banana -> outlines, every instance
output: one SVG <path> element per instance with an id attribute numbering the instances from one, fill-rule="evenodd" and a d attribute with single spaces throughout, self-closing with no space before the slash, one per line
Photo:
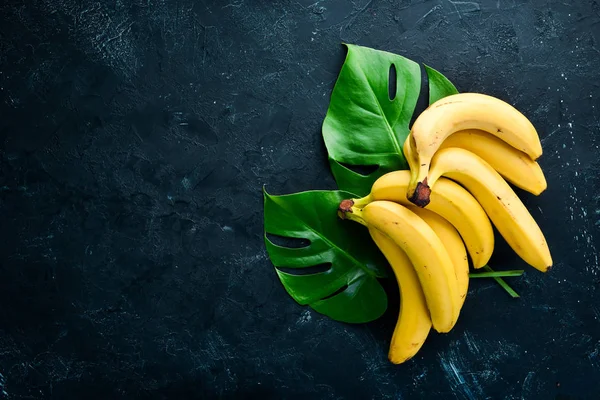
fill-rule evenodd
<path id="1" fill-rule="evenodd" d="M 433 189 L 432 195 L 436 192 L 439 178 L 443 175 L 456 181 L 465 187 L 480 203 L 500 233 L 511 247 L 522 259 L 535 268 L 543 272 L 548 271 L 552 265 L 552 259 L 544 236 L 536 222 L 513 190 L 499 174 L 485 161 L 476 155 L 466 150 L 458 148 L 440 149 L 433 158 L 429 175 L 429 183 Z"/>
<path id="2" fill-rule="evenodd" d="M 462 187 L 448 179 L 440 178 L 436 184 L 436 191 L 431 193 L 430 202 L 427 209 L 437 213 L 451 223 L 458 231 L 464 241 L 475 268 L 480 268 L 487 264 L 492 254 L 494 247 L 494 233 L 489 219 L 482 207 L 472 195 Z M 406 197 L 406 192 L 410 178 L 410 171 L 402 170 L 388 173 L 382 176 L 374 183 L 370 194 L 362 198 L 345 201 L 346 209 L 353 205 L 362 208 L 372 201 L 383 200 L 393 201 L 406 205 L 413 205 Z"/>
<path id="3" fill-rule="evenodd" d="M 546 179 L 539 164 L 523 152 L 516 149 L 500 139 L 486 132 L 479 130 L 463 130 L 455 133 L 446 138 L 439 149 L 454 147 L 462 148 L 472 152 L 486 161 L 501 175 L 508 181 L 518 187 L 535 195 L 542 193 L 547 187 Z"/>
<path id="4" fill-rule="evenodd" d="M 457 321 L 460 310 L 457 282 L 455 277 L 453 264 L 448 252 L 439 238 L 426 222 L 404 206 L 390 201 L 376 201 L 368 204 L 363 209 L 353 206 L 347 209 L 340 205 L 340 216 L 360 223 L 368 227 L 377 229 L 386 235 L 407 254 L 418 276 L 431 317 L 433 328 L 440 333 L 445 333 L 450 331 Z"/>
<path id="5" fill-rule="evenodd" d="M 432 326 L 430 315 L 426 303 L 425 297 L 415 270 L 407 254 L 387 236 L 375 228 L 369 228 L 370 235 L 388 261 L 394 272 L 399 286 L 400 294 L 400 307 L 398 319 L 392 337 L 388 355 L 389 360 L 396 365 L 409 360 L 417 353 L 424 343 Z"/>
<path id="6" fill-rule="evenodd" d="M 424 220 L 433 230 L 443 243 L 449 254 L 453 264 L 458 287 L 459 303 L 462 307 L 466 298 L 469 284 L 469 267 L 466 249 L 460 236 L 456 229 L 445 219 L 437 214 L 429 210 L 414 206 L 408 206 L 407 208 L 412 211 Z"/>
<path id="7" fill-rule="evenodd" d="M 499 99 L 487 95 L 475 93 L 462 93 L 443 98 L 434 103 L 418 116 L 411 129 L 410 142 L 415 159 L 414 164 L 417 168 L 411 168 L 411 181 L 406 195 L 412 202 L 421 207 L 425 207 L 430 184 L 428 174 L 432 158 L 446 138 L 457 131 L 469 129 L 478 129 L 490 133 L 517 149 L 526 153 L 534 160 L 541 156 L 542 150 L 540 139 L 534 127 L 526 117 L 509 104 Z"/>

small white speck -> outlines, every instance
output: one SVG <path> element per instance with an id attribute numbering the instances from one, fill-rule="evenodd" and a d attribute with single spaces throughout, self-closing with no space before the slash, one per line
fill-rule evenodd
<path id="1" fill-rule="evenodd" d="M 216 101 L 213 101 L 213 104 L 216 104 Z"/>
<path id="2" fill-rule="evenodd" d="M 564 73 L 561 73 L 561 77 L 564 77 Z"/>
<path id="3" fill-rule="evenodd" d="M 561 98 L 560 102 L 563 103 L 564 102 Z"/>
<path id="4" fill-rule="evenodd" d="M 569 129 L 570 128 L 572 128 L 572 124 L 570 121 L 568 124 Z"/>
<path id="5" fill-rule="evenodd" d="M 302 325 L 307 323 L 311 321 L 312 317 L 310 311 L 306 310 L 306 312 L 305 310 L 297 321 L 297 324 Z"/>

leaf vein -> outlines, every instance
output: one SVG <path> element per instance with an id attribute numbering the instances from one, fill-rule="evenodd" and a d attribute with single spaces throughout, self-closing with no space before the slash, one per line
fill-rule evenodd
<path id="1" fill-rule="evenodd" d="M 371 90 L 370 92 L 375 101 L 380 112 L 380 116 L 383 120 L 385 124 L 387 130 L 395 149 L 397 153 L 401 155 L 401 148 L 393 130 L 387 119 L 380 102 L 376 95 L 372 85 L 362 68 L 360 70 L 364 79 Z"/>
<path id="2" fill-rule="evenodd" d="M 305 220 L 300 219 L 298 220 L 303 226 L 314 234 L 335 250 L 339 251 L 342 255 L 358 266 L 359 266 L 361 270 L 371 276 L 375 276 L 374 272 L 370 271 L 365 265 L 350 254 L 334 243 L 327 238 L 304 221 Z M 277 202 L 274 202 L 278 207 L 282 209 L 287 213 L 291 213 L 292 216 L 294 211 L 288 209 Z M 308 247 L 312 247 L 313 243 L 311 243 Z"/>

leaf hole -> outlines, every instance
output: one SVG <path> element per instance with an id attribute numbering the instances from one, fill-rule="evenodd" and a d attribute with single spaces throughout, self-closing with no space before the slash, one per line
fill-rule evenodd
<path id="1" fill-rule="evenodd" d="M 303 238 L 298 238 L 288 237 L 267 233 L 267 238 L 274 244 L 278 246 L 289 248 L 302 248 L 307 247 L 311 244 L 310 240 Z"/>
<path id="2" fill-rule="evenodd" d="M 346 284 L 342 286 L 342 287 L 335 291 L 331 294 L 322 298 L 321 300 L 326 300 L 335 296 L 343 292 L 348 288 L 348 284 Z"/>
<path id="3" fill-rule="evenodd" d="M 397 92 L 397 73 L 396 69 L 395 64 L 391 64 L 389 69 L 388 84 L 388 93 L 390 101 L 392 101 L 396 98 Z"/>
<path id="4" fill-rule="evenodd" d="M 332 265 L 331 263 L 323 263 L 312 266 L 298 268 L 282 267 L 276 267 L 281 271 L 291 275 L 301 276 L 302 275 L 312 275 L 321 273 L 326 272 L 330 270 Z"/>
<path id="5" fill-rule="evenodd" d="M 417 117 L 429 106 L 429 101 L 430 93 L 428 76 L 426 68 L 423 64 L 419 64 L 420 66 L 421 78 L 421 85 L 419 94 L 411 120 L 409 124 L 409 128 L 412 128 L 412 126 Z"/>
<path id="6" fill-rule="evenodd" d="M 340 162 L 341 165 L 350 170 L 354 172 L 363 176 L 368 176 L 378 170 L 379 166 L 377 165 L 355 165 L 343 163 Z"/>

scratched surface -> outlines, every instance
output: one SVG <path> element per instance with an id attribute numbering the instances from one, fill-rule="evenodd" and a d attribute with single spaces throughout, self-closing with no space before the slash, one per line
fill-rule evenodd
<path id="1" fill-rule="evenodd" d="M 552 399 L 600 399 L 600 202 L 599 125 L 600 3 L 596 0 L 565 2 L 553 1 L 231 0 L 34 0 L 22 2 L 4 0 L 0 8 L 0 399 L 170 398 Z M 555 267 L 547 276 L 528 269 L 524 277 L 510 281 L 523 298 L 512 301 L 494 282 L 474 281 L 459 324 L 449 335 L 431 335 L 418 357 L 401 367 L 388 364 L 386 355 L 398 305 L 392 289 L 389 311 L 377 322 L 356 326 L 337 323 L 294 303 L 282 288 L 265 253 L 262 238 L 262 184 L 274 194 L 335 187 L 328 170 L 320 130 L 332 87 L 344 57 L 343 41 L 400 53 L 443 71 L 463 91 L 483 91 L 510 101 L 532 119 L 542 136 L 549 189 L 540 197 L 522 196 L 543 229 L 553 251 Z M 501 269 L 525 266 L 501 243 L 491 264 Z"/>

